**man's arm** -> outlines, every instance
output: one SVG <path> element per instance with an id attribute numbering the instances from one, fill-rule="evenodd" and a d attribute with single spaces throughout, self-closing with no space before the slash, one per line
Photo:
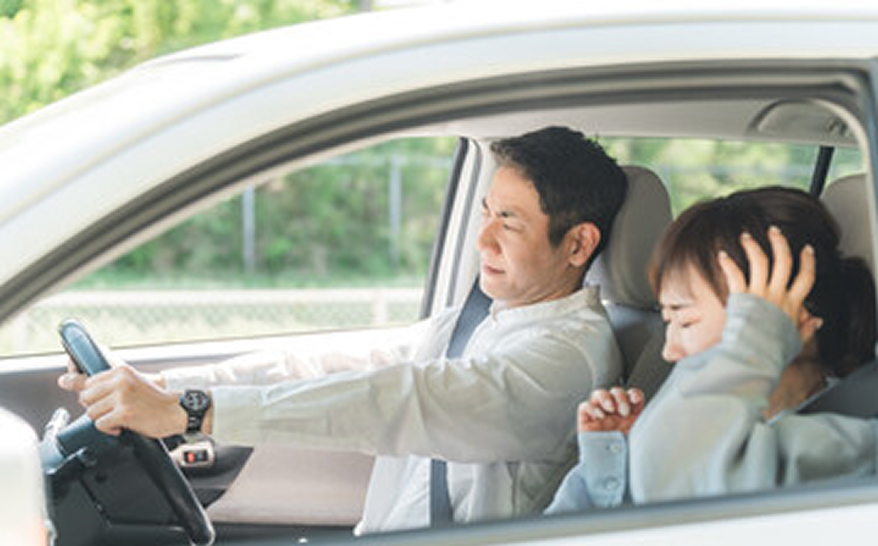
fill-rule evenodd
<path id="1" fill-rule="evenodd" d="M 387 455 L 436 456 L 459 462 L 479 462 L 505 460 L 559 460 L 568 456 L 568 444 L 573 432 L 570 427 L 578 401 L 593 388 L 594 368 L 619 364 L 611 336 L 588 346 L 588 355 L 583 347 L 543 329 L 518 338 L 501 352 L 456 360 L 438 359 L 417 365 L 393 366 L 369 372 L 342 373 L 310 381 L 262 388 L 252 387 L 214 389 L 214 434 L 222 441 L 250 444 L 263 441 L 291 442 L 318 448 L 352 449 Z"/>
<path id="2" fill-rule="evenodd" d="M 161 375 L 166 387 L 177 390 L 188 388 L 209 389 L 216 386 L 233 385 L 271 385 L 286 381 L 305 380 L 345 371 L 374 369 L 410 360 L 415 349 L 448 318 L 444 314 L 435 319 L 419 322 L 409 327 L 402 333 L 376 344 L 372 336 L 364 341 L 326 347 L 326 339 L 308 341 L 307 337 L 291 346 L 247 354 L 215 364 L 164 370 Z"/>

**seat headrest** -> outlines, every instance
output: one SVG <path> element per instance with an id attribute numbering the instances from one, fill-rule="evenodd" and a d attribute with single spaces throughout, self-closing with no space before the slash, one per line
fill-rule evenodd
<path id="1" fill-rule="evenodd" d="M 841 232 L 840 249 L 845 256 L 856 256 L 864 259 L 871 272 L 875 273 L 875 260 L 872 242 L 872 231 L 868 204 L 871 200 L 868 190 L 868 182 L 865 174 L 856 174 L 843 177 L 829 184 L 822 195 L 821 200 L 839 225 Z"/>
<path id="2" fill-rule="evenodd" d="M 671 207 L 667 190 L 657 175 L 648 169 L 626 165 L 623 169 L 628 179 L 628 188 L 625 200 L 613 223 L 608 244 L 595 260 L 585 277 L 585 283 L 600 285 L 603 300 L 645 309 L 655 307 L 656 299 L 650 287 L 646 271 L 652 251 L 665 229 L 671 221 Z"/>

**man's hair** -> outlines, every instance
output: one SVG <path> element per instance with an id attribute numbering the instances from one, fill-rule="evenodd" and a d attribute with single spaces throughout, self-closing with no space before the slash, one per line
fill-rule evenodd
<path id="1" fill-rule="evenodd" d="M 499 165 L 514 168 L 532 183 L 539 195 L 541 209 L 549 218 L 548 238 L 551 245 L 557 247 L 572 227 L 584 222 L 592 223 L 600 230 L 601 238 L 588 264 L 603 250 L 609 240 L 612 223 L 625 198 L 627 187 L 627 177 L 614 159 L 608 156 L 601 146 L 578 132 L 564 127 L 547 127 L 522 135 L 493 142 L 490 149 Z"/>

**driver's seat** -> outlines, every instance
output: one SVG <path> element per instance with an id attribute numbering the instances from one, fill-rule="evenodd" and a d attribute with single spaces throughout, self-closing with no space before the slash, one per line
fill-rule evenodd
<path id="1" fill-rule="evenodd" d="M 604 251 L 595 261 L 586 276 L 585 283 L 600 285 L 602 298 L 623 357 L 625 381 L 636 375 L 645 378 L 643 384 L 636 385 L 648 395 L 656 390 L 667 374 L 667 365 L 660 357 L 660 349 L 665 335 L 656 299 L 647 277 L 647 268 L 653 249 L 671 220 L 670 198 L 664 185 L 655 173 L 642 167 L 624 166 L 624 170 L 628 178 L 628 190 L 625 201 L 613 223 L 610 242 Z M 659 351 L 654 350 L 657 343 Z"/>

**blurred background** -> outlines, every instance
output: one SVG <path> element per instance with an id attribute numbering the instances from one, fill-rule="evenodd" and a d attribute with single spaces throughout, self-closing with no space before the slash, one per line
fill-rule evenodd
<path id="1" fill-rule="evenodd" d="M 0 357 L 59 350 L 54 327 L 65 317 L 77 316 L 110 345 L 136 345 L 402 324 L 416 320 L 449 170 L 457 142 L 453 139 L 409 138 L 380 144 L 263 182 L 213 207 L 20 313 L 0 326 Z M 431 0 L 0 0 L 0 123 L 9 122 L 157 56 L 225 38 L 313 20 L 441 2 Z M 620 162 L 650 166 L 668 183 L 676 212 L 708 193 L 725 192 L 766 181 L 807 188 L 816 152 L 815 147 L 703 140 L 598 138 Z M 858 149 L 838 151 L 830 178 L 863 169 Z"/>

